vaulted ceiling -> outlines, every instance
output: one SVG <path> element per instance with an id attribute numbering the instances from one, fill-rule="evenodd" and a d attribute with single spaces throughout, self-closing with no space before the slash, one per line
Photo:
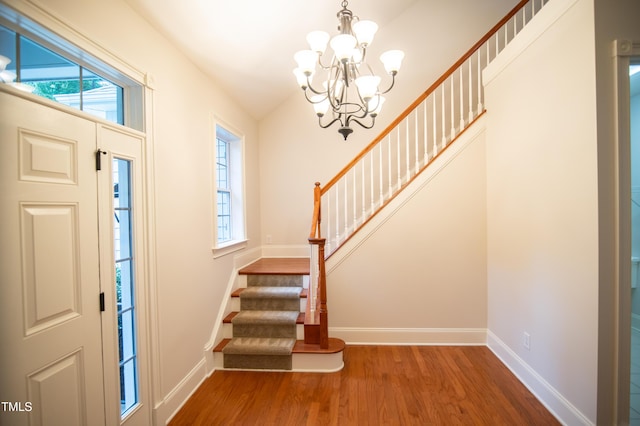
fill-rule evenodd
<path id="1" fill-rule="evenodd" d="M 195 63 L 205 72 L 210 75 L 255 118 L 261 118 L 298 89 L 292 71 L 295 66 L 293 55 L 296 51 L 308 48 L 305 39 L 307 33 L 313 30 L 323 30 L 332 34 L 337 32 L 336 14 L 341 7 L 341 1 L 334 0 L 127 0 L 130 5 L 143 16 L 158 30 L 171 40 Z M 354 0 L 349 3 L 349 9 L 360 18 L 373 20 L 381 27 L 399 15 L 418 0 Z"/>

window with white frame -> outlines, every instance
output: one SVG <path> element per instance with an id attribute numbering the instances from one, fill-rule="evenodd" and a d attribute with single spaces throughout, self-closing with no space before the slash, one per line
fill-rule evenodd
<path id="1" fill-rule="evenodd" d="M 0 5 L 0 84 L 10 85 L 14 87 L 85 112 L 105 120 L 143 131 L 142 110 L 143 86 L 107 64 L 79 49 L 74 45 L 5 6 Z"/>
<path id="2" fill-rule="evenodd" d="M 214 179 L 215 183 L 214 206 L 214 253 L 223 254 L 229 249 L 242 248 L 241 244 L 246 242 L 245 229 L 244 198 L 244 180 L 243 139 L 237 132 L 230 130 L 228 126 L 216 122 L 215 129 L 215 140 L 213 149 L 214 155 Z"/>

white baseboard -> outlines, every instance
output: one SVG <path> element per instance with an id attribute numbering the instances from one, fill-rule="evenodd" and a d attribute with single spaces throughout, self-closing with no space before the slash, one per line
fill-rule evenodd
<path id="1" fill-rule="evenodd" d="M 476 345 L 480 346 L 486 345 L 486 329 L 482 328 L 360 328 L 338 327 L 330 327 L 329 332 L 330 336 L 342 339 L 348 344 L 377 345 Z"/>
<path id="2" fill-rule="evenodd" d="M 487 346 L 502 362 L 536 397 L 562 424 L 569 425 L 594 425 L 595 423 L 589 419 L 583 414 L 565 398 L 530 366 L 513 351 L 499 338 L 489 330 L 487 333 Z"/>
<path id="3" fill-rule="evenodd" d="M 154 419 L 153 424 L 168 424 L 169 422 L 198 388 L 207 377 L 206 370 L 206 362 L 203 358 L 167 395 L 160 403 L 155 406 L 153 415 Z"/>

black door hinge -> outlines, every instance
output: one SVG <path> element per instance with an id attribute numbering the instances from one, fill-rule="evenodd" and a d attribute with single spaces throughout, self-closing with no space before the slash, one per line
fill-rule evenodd
<path id="1" fill-rule="evenodd" d="M 108 153 L 99 149 L 98 149 L 95 154 L 96 160 L 96 170 L 99 171 L 101 170 L 101 155 Z"/>
<path id="2" fill-rule="evenodd" d="M 101 292 L 99 296 L 100 310 L 102 312 L 106 311 L 105 310 L 105 297 L 104 292 Z"/>

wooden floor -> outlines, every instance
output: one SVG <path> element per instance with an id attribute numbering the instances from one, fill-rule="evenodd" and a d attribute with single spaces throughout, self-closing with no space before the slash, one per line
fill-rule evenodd
<path id="1" fill-rule="evenodd" d="M 445 425 L 558 425 L 557 421 L 491 352 L 485 347 L 386 346 L 347 346 L 344 356 L 346 365 L 342 371 L 330 374 L 223 371 L 216 371 L 200 387 L 169 424 L 173 426 L 186 425 Z"/>

